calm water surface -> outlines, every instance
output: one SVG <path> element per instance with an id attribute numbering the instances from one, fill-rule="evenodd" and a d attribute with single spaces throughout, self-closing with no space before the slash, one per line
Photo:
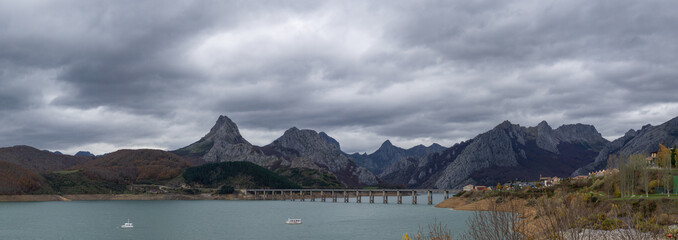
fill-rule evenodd
<path id="1" fill-rule="evenodd" d="M 325 202 L 276 201 L 98 201 L 0 203 L 0 239 L 401 239 L 403 232 L 414 233 L 422 226 L 426 231 L 426 225 L 436 220 L 445 224 L 454 232 L 464 232 L 467 218 L 472 212 L 439 209 L 426 204 L 426 196 L 419 196 L 420 205 L 411 205 L 409 197 L 404 197 L 402 205 L 395 204 L 395 197 L 389 197 L 389 204 L 383 204 L 380 197 L 375 197 L 375 203 L 369 205 L 367 197 L 363 198 L 362 203 L 343 203 L 343 198 L 338 198 L 339 203 Z M 303 225 L 287 225 L 283 222 L 288 218 L 302 218 Z M 132 229 L 121 229 L 120 227 L 128 218 L 136 226 Z M 435 195 L 435 203 L 442 200 L 442 195 Z"/>

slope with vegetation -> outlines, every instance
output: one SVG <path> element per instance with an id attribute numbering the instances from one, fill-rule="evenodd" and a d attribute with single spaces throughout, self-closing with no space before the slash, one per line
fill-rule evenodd
<path id="1" fill-rule="evenodd" d="M 80 169 L 85 175 L 91 179 L 102 180 L 120 184 L 143 183 L 159 183 L 167 181 L 180 175 L 184 169 L 189 168 L 189 163 L 182 158 L 172 153 L 160 150 L 142 149 L 138 150 L 121 150 L 111 153 L 105 155 L 73 168 Z"/>
<path id="2" fill-rule="evenodd" d="M 220 163 L 210 163 L 195 167 L 188 168 L 182 175 L 187 183 L 195 186 L 216 188 L 225 185 L 231 186 L 237 188 L 273 188 L 284 189 L 299 188 L 301 187 L 286 178 L 280 176 L 258 165 L 248 162 L 222 162 Z"/>
<path id="3" fill-rule="evenodd" d="M 634 155 L 619 159 L 619 169 L 609 169 L 597 175 L 581 179 L 564 179 L 560 183 L 547 187 L 520 189 L 516 188 L 487 191 L 462 191 L 454 197 L 443 202 L 438 206 L 466 210 L 479 210 L 469 220 L 469 226 L 476 226 L 470 228 L 466 236 L 474 236 L 468 239 L 660 239 L 670 233 L 675 234 L 675 228 L 678 223 L 678 196 L 670 191 L 673 183 L 668 176 L 676 175 L 675 167 L 675 151 L 666 150 L 657 160 L 661 166 L 655 166 L 646 156 Z M 505 212 L 518 213 L 506 216 Z"/>

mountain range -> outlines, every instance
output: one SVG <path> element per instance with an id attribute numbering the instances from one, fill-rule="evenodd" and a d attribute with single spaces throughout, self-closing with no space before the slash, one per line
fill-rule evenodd
<path id="1" fill-rule="evenodd" d="M 282 136 L 265 146 L 255 146 L 242 137 L 236 124 L 226 116 L 220 116 L 208 134 L 196 142 L 186 147 L 173 151 L 179 155 L 197 161 L 207 162 L 242 161 L 251 162 L 272 170 L 290 168 L 313 169 L 328 172 L 334 174 L 340 182 L 348 186 L 361 186 L 374 185 L 378 183 L 376 176 L 368 170 L 355 164 L 348 156 L 341 151 L 338 142 L 324 133 L 306 129 L 302 130 L 295 127 L 286 130 Z"/>
<path id="2" fill-rule="evenodd" d="M 575 176 L 606 168 L 608 158 L 613 155 L 626 156 L 635 153 L 647 154 L 657 150 L 659 143 L 674 147 L 678 142 L 678 117 L 657 126 L 646 125 L 639 130 L 630 130 L 623 136 L 611 142 L 603 138 L 594 126 L 582 124 L 563 125 L 554 129 L 544 121 L 533 127 L 525 127 L 506 121 L 471 139 L 446 147 L 435 144 L 428 146 L 419 145 L 408 149 L 396 147 L 388 139 L 373 154 L 346 153 L 342 151 L 340 143 L 326 133 L 307 129 L 290 128 L 281 136 L 269 144 L 262 146 L 253 145 L 241 135 L 236 124 L 226 116 L 220 116 L 208 133 L 197 141 L 185 147 L 170 152 L 159 150 L 121 150 L 101 156 L 96 156 L 84 151 L 73 156 L 36 149 L 28 146 L 19 146 L 0 148 L 0 192 L 11 193 L 36 191 L 60 175 L 51 174 L 66 170 L 76 171 L 78 181 L 86 183 L 98 192 L 132 183 L 151 183 L 173 179 L 191 166 L 217 162 L 250 162 L 294 180 L 296 184 L 306 187 L 360 187 L 380 184 L 405 186 L 412 188 L 451 188 L 458 189 L 467 184 L 488 185 L 515 180 L 532 180 L 542 176 Z"/>
<path id="3" fill-rule="evenodd" d="M 388 167 L 396 161 L 406 158 L 420 158 L 432 153 L 444 151 L 445 147 L 435 143 L 427 147 L 423 145 L 418 145 L 409 149 L 404 149 L 393 145 L 390 140 L 386 140 L 373 154 L 362 154 L 356 153 L 349 155 L 357 165 L 364 167 L 376 174 L 381 174 Z"/>
<path id="4" fill-rule="evenodd" d="M 467 184 L 475 184 L 486 185 L 513 180 L 522 180 L 537 179 L 540 175 L 549 176 L 567 176 L 578 168 L 592 162 L 598 152 L 607 142 L 593 126 L 580 124 L 564 125 L 554 130 L 545 121 L 534 127 L 523 127 L 505 121 L 489 131 L 481 134 L 472 139 L 457 144 L 439 153 L 430 154 L 423 158 L 406 158 L 391 165 L 379 175 L 383 181 L 398 184 L 405 184 L 411 187 L 424 188 L 432 187 L 439 188 L 454 188 L 458 189 Z"/>

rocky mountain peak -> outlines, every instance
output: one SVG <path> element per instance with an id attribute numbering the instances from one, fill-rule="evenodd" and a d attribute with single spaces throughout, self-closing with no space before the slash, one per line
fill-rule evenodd
<path id="1" fill-rule="evenodd" d="M 494 129 L 500 130 L 504 130 L 512 128 L 514 126 L 510 121 L 506 120 L 504 121 L 495 127 Z"/>
<path id="2" fill-rule="evenodd" d="M 271 144 L 282 147 L 296 150 L 303 154 L 311 154 L 318 152 L 338 154 L 340 151 L 338 144 L 333 144 L 329 142 L 314 130 L 305 129 L 301 130 L 295 127 L 293 127 L 285 131 L 285 133 Z"/>
<path id="3" fill-rule="evenodd" d="M 251 144 L 242 137 L 236 124 L 229 118 L 223 115 L 221 115 L 215 124 L 210 131 L 203 139 L 216 142 L 221 142 L 229 144 L 240 144 L 238 143 Z"/>
<path id="4" fill-rule="evenodd" d="M 575 124 L 563 125 L 555 130 L 555 135 L 560 141 L 574 143 L 585 143 L 589 145 L 593 149 L 591 150 L 599 151 L 608 141 L 602 137 L 602 135 L 598 132 L 594 126 L 579 123 Z"/>
<path id="5" fill-rule="evenodd" d="M 381 148 L 388 148 L 393 147 L 393 145 L 390 140 L 385 140 L 387 141 L 384 141 L 380 147 Z"/>
<path id="6" fill-rule="evenodd" d="M 322 139 L 323 139 L 328 143 L 335 145 L 338 149 L 341 149 L 340 144 L 337 140 L 331 137 L 324 132 L 320 132 L 319 135 Z"/>
<path id="7" fill-rule="evenodd" d="M 540 122 L 537 126 L 538 129 L 542 129 L 546 130 L 547 129 L 552 130 L 551 126 L 544 120 Z"/>

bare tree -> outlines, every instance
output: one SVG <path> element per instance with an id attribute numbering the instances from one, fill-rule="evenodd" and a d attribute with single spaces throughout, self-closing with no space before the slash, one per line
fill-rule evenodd
<path id="1" fill-rule="evenodd" d="M 662 178 L 663 186 L 666 192 L 668 198 L 669 196 L 670 198 L 670 191 L 672 183 L 672 177 L 670 168 L 664 168 L 662 171 Z"/>
<path id="2" fill-rule="evenodd" d="M 585 226 L 581 219 L 584 219 L 592 213 L 586 202 L 581 197 L 563 198 L 551 198 L 543 197 L 539 199 L 536 207 L 539 218 L 536 222 L 539 228 L 543 230 L 542 235 L 538 239 L 568 239 L 572 240 L 587 239 L 592 239 L 593 235 L 585 232 Z"/>
<path id="3" fill-rule="evenodd" d="M 520 207 L 518 201 L 505 201 L 504 203 L 500 204 L 495 201 L 489 201 L 487 211 L 475 210 L 473 216 L 467 220 L 469 227 L 468 231 L 461 236 L 462 239 L 485 240 L 493 240 L 497 239 L 510 240 L 517 240 L 524 239 L 523 234 L 518 231 L 520 224 L 520 215 L 524 213 L 524 208 Z"/>
<path id="4" fill-rule="evenodd" d="M 645 160 L 645 156 L 640 154 L 634 154 L 629 157 L 629 165 L 631 165 L 631 170 L 632 168 L 635 173 L 637 171 L 640 178 L 638 182 L 639 182 L 645 193 L 647 198 L 649 195 L 649 170 L 647 164 Z M 635 178 L 635 174 L 634 172 L 634 176 Z"/>

